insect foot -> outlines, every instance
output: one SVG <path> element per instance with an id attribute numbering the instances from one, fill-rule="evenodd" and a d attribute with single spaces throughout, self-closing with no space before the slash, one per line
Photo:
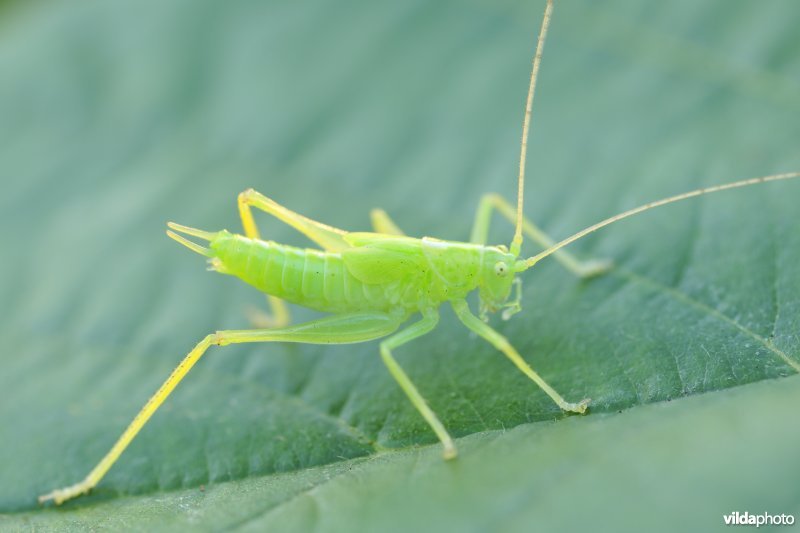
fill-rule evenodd
<path id="1" fill-rule="evenodd" d="M 600 259 L 583 261 L 580 265 L 579 271 L 577 272 L 580 277 L 586 279 L 595 277 L 604 274 L 610 270 L 614 265 L 612 260 Z"/>
<path id="2" fill-rule="evenodd" d="M 41 505 L 50 500 L 52 500 L 57 505 L 76 497 L 89 492 L 92 487 L 84 482 L 83 482 L 61 489 L 57 489 L 47 494 L 38 497 L 38 501 Z"/>
<path id="3" fill-rule="evenodd" d="M 443 460 L 451 460 L 457 458 L 458 454 L 457 450 L 455 446 L 451 444 L 452 445 L 445 445 L 443 452 Z"/>
<path id="4" fill-rule="evenodd" d="M 575 413 L 581 414 L 585 413 L 591 401 L 592 400 L 588 398 L 586 398 L 577 403 L 565 402 L 566 403 L 560 407 L 564 410 Z"/>

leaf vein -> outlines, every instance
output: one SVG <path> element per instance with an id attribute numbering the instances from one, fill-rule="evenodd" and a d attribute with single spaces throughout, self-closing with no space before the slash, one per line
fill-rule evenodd
<path id="1" fill-rule="evenodd" d="M 685 304 L 709 316 L 732 326 L 759 343 L 783 361 L 800 374 L 800 363 L 778 348 L 768 339 L 766 339 L 723 313 L 697 300 L 681 290 L 667 286 L 653 279 L 634 272 L 619 268 L 615 270 L 616 275 L 647 287 L 655 291 L 668 295 L 677 301 Z"/>

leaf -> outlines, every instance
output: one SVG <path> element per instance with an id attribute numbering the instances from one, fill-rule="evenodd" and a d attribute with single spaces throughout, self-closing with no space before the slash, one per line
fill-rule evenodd
<path id="1" fill-rule="evenodd" d="M 617 267 L 607 276 L 580 282 L 548 260 L 526 275 L 522 314 L 493 323 L 566 399 L 593 398 L 590 415 L 569 418 L 499 354 L 465 331 L 448 312 L 435 332 L 396 352 L 401 363 L 458 441 L 463 453 L 456 464 L 439 462 L 435 438 L 382 366 L 375 343 L 338 347 L 267 345 L 225 347 L 209 352 L 90 495 L 56 510 L 37 508 L 36 495 L 83 478 L 193 343 L 214 329 L 246 327 L 246 307 L 264 305 L 263 298 L 235 280 L 205 272 L 203 262 L 162 235 L 166 219 L 209 230 L 238 229 L 235 194 L 251 186 L 306 216 L 347 230 L 368 231 L 368 209 L 380 206 L 409 234 L 465 239 L 480 195 L 492 191 L 514 199 L 519 126 L 541 3 L 374 3 L 126 2 L 20 3 L 5 5 L 0 47 L 0 148 L 3 194 L 0 198 L 0 299 L 4 304 L 0 418 L 0 527 L 258 528 L 274 524 L 285 529 L 476 528 L 567 530 L 601 522 L 611 530 L 719 526 L 722 512 L 797 512 L 794 412 L 798 394 L 796 374 L 800 344 L 800 240 L 797 211 L 800 183 L 782 183 L 711 196 L 649 213 L 588 237 L 570 248 L 581 257 L 612 257 Z M 761 4 L 723 1 L 632 8 L 628 3 L 558 2 L 536 95 L 525 212 L 557 239 L 628 207 L 703 185 L 800 169 L 798 72 L 795 2 Z M 291 229 L 259 216 L 265 239 L 306 245 Z M 493 241 L 508 243 L 512 229 L 498 218 L 491 230 Z M 298 322 L 314 315 L 296 308 Z"/>
<path id="2" fill-rule="evenodd" d="M 800 380 L 795 377 L 668 403 L 645 406 L 619 414 L 609 413 L 560 421 L 525 424 L 511 430 L 482 432 L 461 439 L 463 454 L 456 462 L 443 462 L 437 447 L 408 449 L 316 467 L 289 474 L 279 474 L 151 495 L 118 497 L 101 505 L 80 505 L 67 512 L 52 511 L 21 513 L 11 523 L 42 530 L 63 526 L 126 529 L 132 524 L 144 529 L 182 529 L 200 526 L 208 530 L 353 531 L 464 530 L 522 531 L 633 530 L 673 531 L 677 528 L 704 531 L 723 530 L 723 517 L 735 510 L 774 514 L 797 513 L 796 488 L 798 425 L 784 422 L 793 419 L 800 396 Z"/>

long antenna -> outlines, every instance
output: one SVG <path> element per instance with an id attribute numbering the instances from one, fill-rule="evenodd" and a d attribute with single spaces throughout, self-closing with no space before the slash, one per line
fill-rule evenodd
<path id="1" fill-rule="evenodd" d="M 515 270 L 519 272 L 526 270 L 542 259 L 552 254 L 563 247 L 597 230 L 626 218 L 660 206 L 707 194 L 769 182 L 800 178 L 800 172 L 791 172 L 748 179 L 731 183 L 703 188 L 648 203 L 613 216 L 586 228 L 565 239 L 536 255 L 523 261 L 518 261 Z"/>
<path id="2" fill-rule="evenodd" d="M 510 248 L 511 253 L 518 257 L 522 243 L 522 228 L 524 183 L 528 137 L 532 112 L 532 107 L 536 84 L 545 41 L 553 9 L 553 0 L 547 0 L 546 6 L 535 53 L 526 104 L 525 114 L 523 124 L 519 170 L 516 227 L 514 236 Z"/>

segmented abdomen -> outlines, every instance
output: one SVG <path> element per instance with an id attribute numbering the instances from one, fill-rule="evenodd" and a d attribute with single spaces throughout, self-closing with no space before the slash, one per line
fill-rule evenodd
<path id="1" fill-rule="evenodd" d="M 340 255 L 336 253 L 318 251 L 287 246 L 268 241 L 253 240 L 234 235 L 211 244 L 216 257 L 211 265 L 220 272 L 234 275 L 263 292 L 296 304 L 325 312 L 339 312 L 373 310 L 387 311 L 393 308 L 406 307 L 400 302 L 401 296 L 389 287 L 378 285 L 365 285 L 348 272 Z"/>

